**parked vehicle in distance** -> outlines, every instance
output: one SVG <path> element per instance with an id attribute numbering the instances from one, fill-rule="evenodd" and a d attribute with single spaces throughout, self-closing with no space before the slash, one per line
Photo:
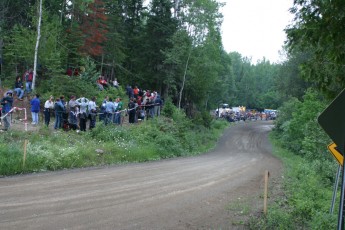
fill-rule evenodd
<path id="1" fill-rule="evenodd" d="M 215 111 L 215 115 L 218 117 L 224 117 L 231 112 L 232 112 L 231 107 L 230 109 L 229 104 L 223 103 L 221 103 Z"/>

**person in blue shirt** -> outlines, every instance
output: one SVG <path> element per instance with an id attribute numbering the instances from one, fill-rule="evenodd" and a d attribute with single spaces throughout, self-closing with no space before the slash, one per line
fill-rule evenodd
<path id="1" fill-rule="evenodd" d="M 39 120 L 40 105 L 40 101 L 39 99 L 40 95 L 38 94 L 37 93 L 31 101 L 30 101 L 32 117 L 32 123 L 33 125 L 37 125 Z"/>
<path id="2" fill-rule="evenodd" d="M 105 120 L 105 125 L 106 125 L 112 121 L 112 116 L 113 118 L 116 109 L 115 105 L 112 100 L 112 98 L 109 98 L 109 101 L 106 103 L 105 108 L 106 117 Z"/>

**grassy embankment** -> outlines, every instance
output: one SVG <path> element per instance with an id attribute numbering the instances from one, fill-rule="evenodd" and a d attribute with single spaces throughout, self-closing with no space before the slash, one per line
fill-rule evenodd
<path id="1" fill-rule="evenodd" d="M 182 156 L 188 156 L 198 154 L 206 151 L 214 147 L 218 139 L 229 124 L 225 121 L 215 120 L 211 121 L 209 128 L 191 121 L 178 111 L 174 109 L 171 118 L 164 117 L 160 117 L 153 120 L 145 121 L 138 125 L 114 126 L 105 126 L 99 122 L 94 130 L 85 132 L 77 133 L 72 131 L 66 132 L 62 131 L 54 132 L 42 126 L 37 132 L 31 132 L 9 131 L 0 136 L 0 175 L 8 175 L 55 170 L 114 164 L 123 164 L 131 162 L 142 162 Z M 26 138 L 28 141 L 26 159 L 24 168 L 23 165 L 23 143 Z"/>

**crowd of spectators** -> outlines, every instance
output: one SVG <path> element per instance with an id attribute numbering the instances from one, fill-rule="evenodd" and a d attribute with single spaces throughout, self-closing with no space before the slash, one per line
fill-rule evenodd
<path id="1" fill-rule="evenodd" d="M 96 96 L 89 99 L 83 96 L 78 98 L 74 95 L 70 97 L 68 103 L 63 95 L 55 99 L 52 95 L 45 101 L 43 110 L 44 118 L 44 124 L 49 127 L 51 116 L 55 115 L 54 130 L 60 129 L 69 130 L 86 131 L 87 127 L 87 123 L 89 123 L 89 130 L 93 129 L 96 125 L 97 116 L 99 121 L 107 125 L 113 124 L 118 125 L 122 125 L 124 116 L 128 116 L 128 123 L 133 124 L 144 120 L 153 118 L 160 115 L 161 109 L 163 105 L 163 101 L 157 91 L 142 90 L 135 86 L 126 85 L 126 93 L 128 96 L 128 104 L 125 106 L 121 97 L 114 98 L 106 96 L 100 105 L 96 105 Z M 11 111 L 13 100 L 13 91 L 8 91 L 1 100 L 2 109 L 5 116 L 1 117 L 4 122 L 5 130 L 8 130 L 10 126 L 10 116 L 5 115 Z M 30 101 L 32 120 L 32 125 L 39 125 L 40 99 L 40 95 L 36 94 Z M 21 77 L 17 77 L 14 90 L 18 100 L 22 100 L 24 92 L 23 85 Z M 104 78 L 100 76 L 97 82 L 99 89 L 103 90 L 110 86 Z M 116 78 L 112 86 L 117 88 L 120 86 Z M 27 92 L 31 91 L 30 87 Z"/>

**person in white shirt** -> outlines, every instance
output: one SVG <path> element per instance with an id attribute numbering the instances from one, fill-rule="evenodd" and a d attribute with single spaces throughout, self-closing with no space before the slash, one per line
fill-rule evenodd
<path id="1" fill-rule="evenodd" d="M 113 82 L 113 85 L 117 90 L 119 86 L 118 80 L 117 82 L 117 78 L 115 78 Z"/>
<path id="2" fill-rule="evenodd" d="M 80 98 L 79 97 L 76 101 L 77 105 L 81 106 L 80 107 L 80 113 L 87 113 L 88 108 L 89 104 L 89 99 L 88 99 L 84 97 Z"/>
<path id="3" fill-rule="evenodd" d="M 79 118 L 80 119 L 79 121 L 80 131 L 86 131 L 86 123 L 88 115 L 88 111 L 89 99 L 83 97 L 76 100 L 76 101 L 80 107 Z"/>
<path id="4" fill-rule="evenodd" d="M 51 112 L 54 107 L 54 103 L 53 98 L 54 100 L 53 96 L 49 96 L 51 97 L 45 102 L 44 107 L 45 122 L 46 126 L 49 126 L 50 120 Z"/>

